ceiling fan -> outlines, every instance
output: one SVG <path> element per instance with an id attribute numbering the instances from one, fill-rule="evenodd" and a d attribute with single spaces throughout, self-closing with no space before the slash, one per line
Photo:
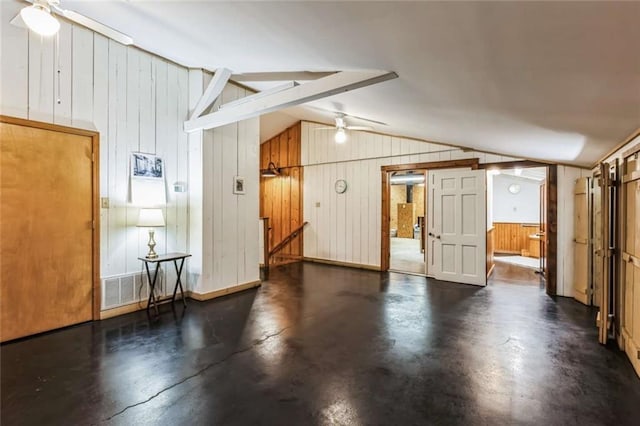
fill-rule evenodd
<path id="1" fill-rule="evenodd" d="M 30 29 L 43 36 L 51 36 L 55 34 L 59 31 L 60 25 L 59 21 L 53 16 L 51 12 L 61 16 L 71 21 L 79 24 L 125 45 L 129 45 L 133 44 L 132 38 L 114 29 L 74 11 L 62 9 L 59 0 L 26 0 L 31 6 L 24 7 L 11 21 L 12 24 L 19 26 L 25 25 Z"/>
<path id="2" fill-rule="evenodd" d="M 340 144 L 346 142 L 346 130 L 363 131 L 369 131 L 374 129 L 369 126 L 352 126 L 347 124 L 345 117 L 351 117 L 355 119 L 369 122 L 382 125 L 386 125 L 387 124 L 378 121 L 366 119 L 364 118 L 348 115 L 342 112 L 335 112 L 335 126 L 331 127 L 319 127 L 314 130 L 336 130 L 335 138 L 335 142 Z"/>

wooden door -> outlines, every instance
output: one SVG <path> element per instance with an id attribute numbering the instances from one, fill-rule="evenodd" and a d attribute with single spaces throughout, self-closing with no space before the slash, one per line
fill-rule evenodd
<path id="1" fill-rule="evenodd" d="M 584 304 L 591 305 L 591 288 L 589 280 L 589 256 L 588 252 L 589 232 L 589 178 L 584 177 L 576 180 L 574 188 L 574 238 L 573 242 L 574 250 L 573 294 L 575 299 Z"/>
<path id="2" fill-rule="evenodd" d="M 591 248 L 592 264 L 591 268 L 592 272 L 593 294 L 593 305 L 599 307 L 601 303 L 603 287 L 604 273 L 604 247 L 602 203 L 602 179 L 600 175 L 596 175 L 592 180 L 591 186 L 592 200 L 592 220 L 591 227 L 592 241 Z"/>
<path id="3" fill-rule="evenodd" d="M 97 171 L 92 160 L 94 151 L 97 147 L 97 135 L 89 132 L 85 135 L 55 130 L 56 126 L 3 118 L 0 127 L 1 182 L 0 251 L 2 259 L 0 296 L 1 320 L 1 340 L 5 341 L 90 320 L 99 301 L 98 297 L 94 298 L 94 288 L 97 282 L 97 239 L 94 231 L 97 207 L 96 191 Z"/>
<path id="4" fill-rule="evenodd" d="M 640 376 L 640 164 L 634 155 L 626 160 L 626 172 L 623 179 L 624 215 L 623 225 L 622 258 L 623 262 L 622 266 L 623 282 L 621 314 L 621 329 L 624 345 L 624 349 L 636 371 Z"/>
<path id="5" fill-rule="evenodd" d="M 603 242 L 604 247 L 603 252 L 604 267 L 603 268 L 603 282 L 601 294 L 601 303 L 598 315 L 599 340 L 601 344 L 606 344 L 609 338 L 609 332 L 611 324 L 609 316 L 612 311 L 612 288 L 614 277 L 614 260 L 615 216 L 614 212 L 616 203 L 613 183 L 609 164 L 602 163 L 600 173 L 602 178 L 601 193 L 602 208 Z"/>
<path id="6" fill-rule="evenodd" d="M 433 247 L 434 265 L 434 277 L 441 280 L 486 286 L 486 174 L 484 170 L 443 170 L 430 172 L 430 202 L 433 206 L 434 215 L 429 237 L 431 242 L 429 248 Z"/>

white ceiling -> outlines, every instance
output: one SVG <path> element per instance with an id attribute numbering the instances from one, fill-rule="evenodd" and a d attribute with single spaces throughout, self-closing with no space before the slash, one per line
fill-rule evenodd
<path id="1" fill-rule="evenodd" d="M 82 13 L 133 36 L 136 45 L 187 66 L 214 69 L 225 66 L 237 73 L 248 72 L 380 69 L 398 72 L 400 78 L 319 101 L 313 104 L 385 122 L 390 125 L 375 127 L 378 131 L 459 145 L 514 156 L 590 165 L 640 126 L 640 2 L 365 2 L 302 2 L 74 1 L 62 0 L 62 6 Z M 282 129 L 278 120 L 290 121 L 301 118 L 332 123 L 331 115 L 298 108 L 263 118 L 264 136 Z"/>

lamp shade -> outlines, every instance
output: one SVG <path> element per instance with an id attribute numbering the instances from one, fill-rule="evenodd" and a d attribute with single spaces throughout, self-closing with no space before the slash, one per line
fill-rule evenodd
<path id="1" fill-rule="evenodd" d="M 164 227 L 165 225 L 162 210 L 157 208 L 141 208 L 139 214 L 138 221 L 136 225 L 138 227 Z"/>
<path id="2" fill-rule="evenodd" d="M 43 36 L 51 36 L 58 32 L 60 25 L 59 21 L 51 15 L 47 7 L 37 3 L 30 6 L 23 8 L 20 13 L 21 17 L 25 23 L 30 29 Z"/>

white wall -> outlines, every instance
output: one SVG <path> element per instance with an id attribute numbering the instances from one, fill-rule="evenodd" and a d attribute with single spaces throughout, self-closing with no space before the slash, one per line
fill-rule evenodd
<path id="1" fill-rule="evenodd" d="M 142 151 L 159 155 L 165 160 L 166 181 L 169 185 L 178 180 L 187 181 L 186 134 L 180 129 L 188 109 L 188 78 L 186 69 L 132 47 L 126 47 L 82 27 L 62 21 L 56 54 L 56 38 L 42 38 L 26 30 L 9 25 L 8 21 L 25 4 L 13 2 L 2 2 L 1 112 L 5 115 L 96 130 L 100 133 L 100 197 L 108 197 L 110 208 L 101 210 L 101 277 L 141 271 L 137 257 L 146 253 L 147 231 L 134 227 L 139 207 L 128 203 L 129 156 L 132 151 Z M 187 195 L 167 191 L 167 203 L 163 207 L 167 226 L 156 230 L 157 252 L 185 250 L 187 246 Z M 60 72 L 59 84 L 56 76 L 58 68 Z"/>
<path id="2" fill-rule="evenodd" d="M 380 266 L 381 220 L 381 166 L 385 165 L 437 161 L 471 158 L 479 158 L 481 163 L 492 162 L 513 161 L 513 158 L 474 152 L 464 152 L 460 149 L 448 146 L 358 131 L 351 131 L 347 142 L 341 146 L 334 143 L 332 131 L 314 130 L 322 126 L 314 123 L 302 122 L 302 163 L 304 167 L 304 220 L 309 222 L 304 235 L 304 256 L 308 257 L 376 267 Z M 343 194 L 337 194 L 334 189 L 336 179 L 346 179 L 349 189 Z"/>
<path id="3" fill-rule="evenodd" d="M 190 265 L 190 281 L 195 292 L 203 294 L 259 280 L 259 253 L 258 230 L 259 208 L 259 119 L 255 118 L 226 126 L 189 135 L 190 170 L 192 186 L 190 193 L 190 248 L 193 255 Z M 192 69 L 189 74 L 191 95 L 190 106 L 194 106 L 211 79 L 211 74 Z M 229 83 L 212 108 L 250 94 L 245 90 Z M 245 195 L 237 195 L 233 193 L 233 176 L 245 177 Z"/>
<path id="4" fill-rule="evenodd" d="M 540 215 L 540 183 L 532 180 L 508 175 L 501 174 L 493 177 L 492 192 L 492 206 L 493 222 L 522 223 L 539 223 Z M 512 194 L 508 189 L 511 184 L 520 185 L 520 192 L 516 194 Z"/>
<path id="5" fill-rule="evenodd" d="M 478 158 L 481 163 L 514 161 L 514 158 L 475 152 L 465 152 L 455 147 L 363 132 L 349 132 L 349 140 L 343 145 L 334 144 L 332 131 L 315 130 L 320 124 L 302 122 L 302 162 L 304 166 L 304 220 L 309 222 L 304 235 L 304 256 L 314 258 L 376 267 L 380 266 L 381 212 L 381 166 L 386 165 L 449 160 L 465 158 Z M 558 165 L 558 276 L 557 295 L 572 296 L 573 256 L 573 189 L 576 178 L 590 174 L 587 170 Z M 334 190 L 334 182 L 338 179 L 345 179 L 348 183 L 348 190 L 343 194 L 337 194 Z"/>
<path id="6" fill-rule="evenodd" d="M 103 281 L 103 308 L 109 308 L 132 302 L 145 291 L 124 296 L 123 287 L 128 291 L 141 284 L 142 264 L 137 258 L 146 254 L 148 234 L 145 229 L 135 227 L 139 207 L 128 202 L 129 174 L 129 157 L 132 150 L 158 154 L 164 159 L 167 188 L 167 201 L 163 208 L 167 227 L 156 229 L 157 252 L 188 251 L 195 255 L 186 264 L 199 275 L 203 264 L 209 267 L 207 281 L 188 281 L 189 286 L 203 292 L 256 280 L 258 276 L 257 243 L 258 193 L 258 119 L 205 132 L 204 143 L 202 134 L 189 136 L 182 129 L 183 123 L 199 96 L 195 87 L 201 92 L 204 81 L 191 78 L 188 69 L 133 47 L 126 47 L 80 26 L 62 21 L 55 52 L 56 38 L 42 38 L 7 23 L 25 4 L 14 1 L 2 1 L 0 5 L 1 16 L 0 113 L 5 115 L 96 130 L 100 133 L 100 197 L 109 198 L 109 209 L 101 209 L 101 265 L 100 275 Z M 235 173 L 247 177 L 247 194 L 241 197 L 231 195 L 232 177 Z M 244 95 L 244 91 L 229 85 L 222 96 L 226 101 Z M 187 182 L 188 193 L 174 193 L 172 184 L 177 181 Z M 167 281 L 172 283 L 175 275 L 171 266 L 167 271 Z M 190 223 L 205 223 L 189 231 Z M 222 251 L 221 239 L 230 240 Z M 188 142 L 189 138 L 201 141 L 200 145 Z M 192 168 L 191 164 L 200 162 L 200 168 Z"/>

